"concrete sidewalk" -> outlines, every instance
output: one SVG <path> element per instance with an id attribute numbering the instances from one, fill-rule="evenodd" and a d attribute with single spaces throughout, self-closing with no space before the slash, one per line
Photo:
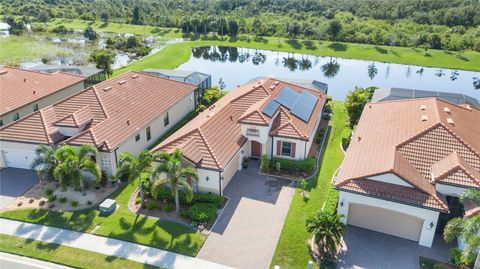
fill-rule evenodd
<path id="1" fill-rule="evenodd" d="M 18 221 L 5 219 L 0 219 L 0 233 L 10 235 L 17 236 L 23 238 L 58 244 L 103 254 L 109 256 L 119 257 L 131 260 L 164 268 L 209 268 L 216 269 L 231 268 L 219 264 L 159 249 L 142 245 L 105 237 L 63 229 L 35 224 L 26 223 Z"/>
<path id="2" fill-rule="evenodd" d="M 72 268 L 57 264 L 36 259 L 17 255 L 1 252 L 0 253 L 0 268 L 17 269 L 74 269 Z"/>

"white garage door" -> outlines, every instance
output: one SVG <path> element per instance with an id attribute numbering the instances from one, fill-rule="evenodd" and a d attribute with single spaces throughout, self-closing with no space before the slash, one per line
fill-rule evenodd
<path id="1" fill-rule="evenodd" d="M 9 167 L 19 168 L 26 169 L 30 169 L 30 165 L 33 160 L 36 156 L 35 151 L 23 150 L 12 149 L 8 149 L 2 151 L 6 166 Z"/>
<path id="2" fill-rule="evenodd" d="M 350 204 L 349 207 L 348 220 L 348 224 L 388 234 L 393 235 L 411 240 L 418 241 L 420 236 L 423 220 L 416 217 L 398 212 L 371 206 L 356 204 Z"/>

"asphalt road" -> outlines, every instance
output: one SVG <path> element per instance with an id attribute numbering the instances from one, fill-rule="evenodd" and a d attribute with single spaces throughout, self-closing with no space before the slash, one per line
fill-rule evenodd
<path id="1" fill-rule="evenodd" d="M 63 266 L 52 263 L 47 262 L 26 257 L 0 252 L 0 268 L 3 269 L 72 269 L 69 267 Z"/>

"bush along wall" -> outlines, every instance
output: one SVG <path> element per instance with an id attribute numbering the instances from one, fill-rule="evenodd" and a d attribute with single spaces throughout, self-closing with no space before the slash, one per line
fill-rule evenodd
<path id="1" fill-rule="evenodd" d="M 303 160 L 294 160 L 279 158 L 272 158 L 270 161 L 270 169 L 276 169 L 277 165 L 277 163 L 280 163 L 280 171 L 284 171 L 290 173 L 298 173 L 300 172 L 311 173 L 314 171 L 315 167 L 315 159 L 313 158 L 307 158 Z"/>

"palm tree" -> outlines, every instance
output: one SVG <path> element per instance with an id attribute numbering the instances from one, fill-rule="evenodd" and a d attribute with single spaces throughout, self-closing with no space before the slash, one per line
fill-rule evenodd
<path id="1" fill-rule="evenodd" d="M 170 186 L 175 199 L 176 210 L 177 216 L 180 211 L 178 188 L 183 187 L 186 194 L 187 202 L 191 201 L 193 197 L 193 193 L 192 189 L 190 185 L 186 180 L 188 177 L 192 178 L 198 182 L 198 175 L 196 171 L 193 167 L 186 166 L 182 166 L 181 160 L 182 162 L 183 152 L 179 149 L 175 149 L 173 153 L 169 154 L 165 152 L 160 152 L 158 156 L 160 162 L 155 171 L 156 184 L 160 184 L 159 185 L 168 183 Z"/>
<path id="2" fill-rule="evenodd" d="M 83 196 L 86 196 L 84 177 L 83 172 L 87 172 L 93 175 L 97 181 L 101 179 L 101 171 L 96 162 L 91 159 L 91 156 L 96 156 L 97 150 L 95 146 L 91 145 L 82 145 L 78 150 L 74 147 L 69 145 L 64 145 L 55 152 L 55 158 L 59 164 L 55 168 L 53 173 L 56 180 L 58 180 L 61 186 L 65 190 L 70 185 L 80 188 Z"/>
<path id="3" fill-rule="evenodd" d="M 140 193 L 141 198 L 141 202 L 140 206 L 143 207 L 145 200 L 145 191 L 142 183 L 149 179 L 153 171 L 152 163 L 156 156 L 147 150 L 143 150 L 137 157 L 128 152 L 121 152 L 119 159 L 119 165 L 116 176 L 117 178 L 126 177 L 130 181 L 138 181 L 138 186 Z"/>
<path id="4" fill-rule="evenodd" d="M 462 251 L 462 262 L 466 263 L 471 257 L 475 257 L 478 253 L 480 245 L 480 215 L 476 215 L 469 218 L 454 218 L 448 221 L 447 225 L 445 227 L 443 232 L 445 241 L 450 242 L 459 237 L 464 243 L 465 241 L 466 246 Z M 462 202 L 469 201 L 477 203 L 480 203 L 480 191 L 475 189 L 469 189 L 461 195 L 460 200 Z"/>
<path id="5" fill-rule="evenodd" d="M 306 223 L 306 228 L 308 232 L 313 234 L 314 236 L 315 243 L 318 247 L 321 256 L 325 258 L 332 258 L 336 255 L 337 248 L 341 241 L 344 232 L 346 227 L 340 220 L 342 216 L 341 215 L 331 214 L 321 210 L 319 210 L 316 216 L 307 220 Z"/>
<path id="6" fill-rule="evenodd" d="M 45 145 L 40 145 L 36 148 L 35 152 L 37 156 L 33 161 L 31 165 L 31 169 L 35 171 L 41 180 L 53 180 L 54 178 L 53 174 L 55 168 L 57 164 L 57 160 L 55 158 L 55 151 L 52 147 Z"/>
<path id="7" fill-rule="evenodd" d="M 330 57 L 330 61 L 321 66 L 324 76 L 328 78 L 331 78 L 336 76 L 340 68 L 340 66 L 337 61 L 332 59 L 332 57 Z"/>

